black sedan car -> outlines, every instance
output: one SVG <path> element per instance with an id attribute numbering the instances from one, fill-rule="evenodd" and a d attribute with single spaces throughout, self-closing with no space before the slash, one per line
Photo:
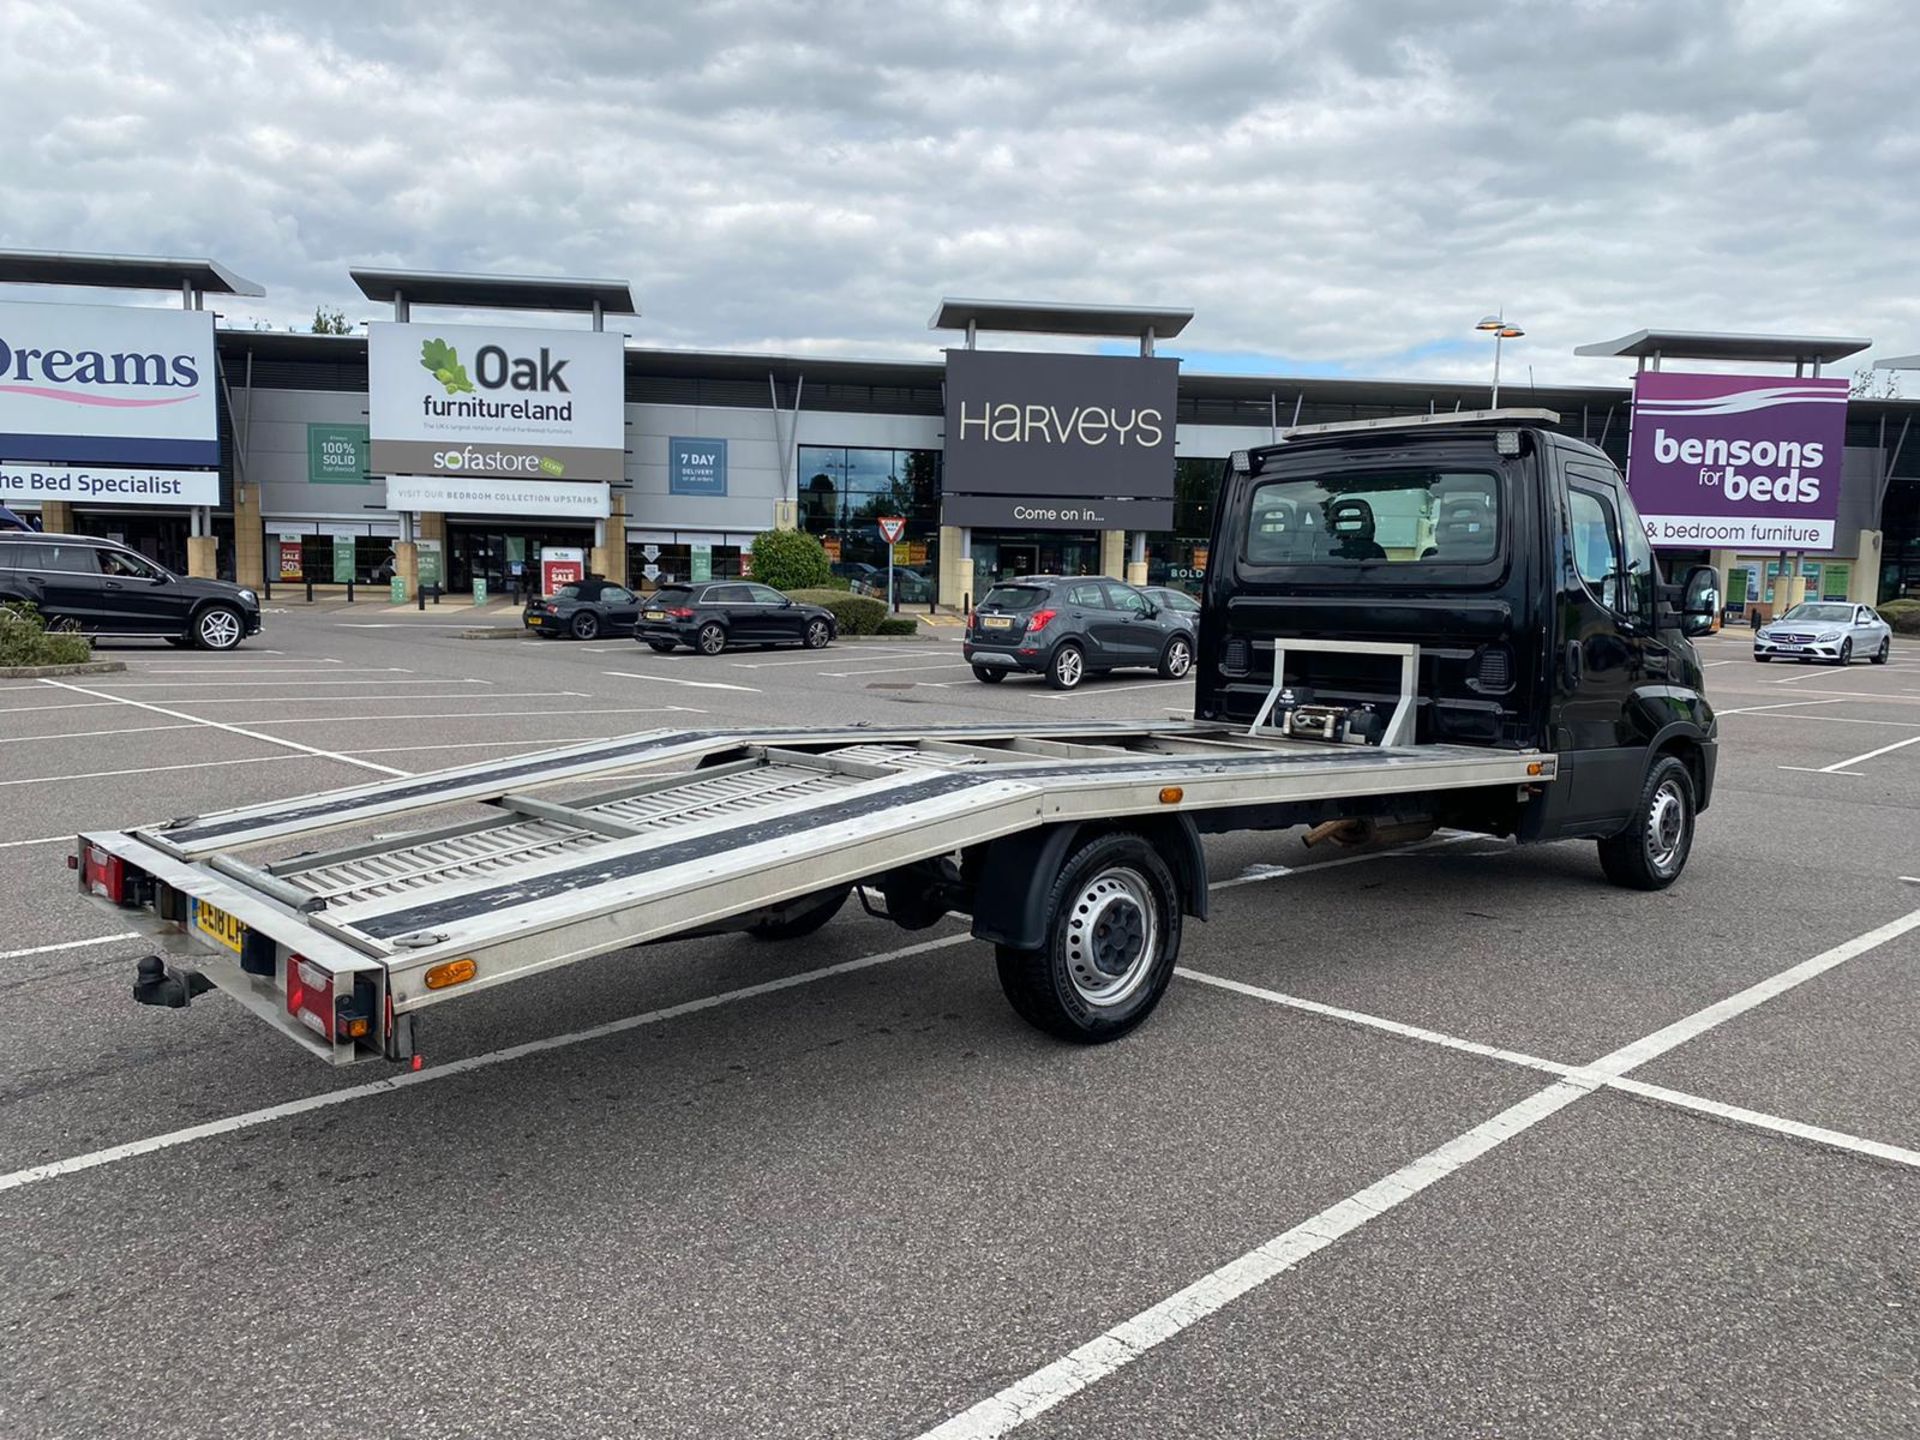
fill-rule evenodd
<path id="1" fill-rule="evenodd" d="M 648 598 L 634 631 L 636 638 L 661 654 L 686 644 L 707 657 L 717 655 L 732 645 L 798 644 L 813 649 L 823 648 L 835 638 L 838 629 L 831 610 L 796 601 L 767 586 L 744 581 L 721 581 L 663 588 Z"/>
<path id="2" fill-rule="evenodd" d="M 643 603 L 635 594 L 610 580 L 588 579 L 559 586 L 552 595 L 531 597 L 523 610 L 523 625 L 545 638 L 568 637 L 589 641 L 602 634 L 632 634 Z"/>

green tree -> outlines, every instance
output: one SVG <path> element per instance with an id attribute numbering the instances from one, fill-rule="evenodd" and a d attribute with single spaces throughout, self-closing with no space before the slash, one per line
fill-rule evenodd
<path id="1" fill-rule="evenodd" d="M 818 538 L 803 531 L 772 530 L 757 535 L 752 550 L 752 579 L 782 591 L 790 591 L 825 586 L 831 578 L 831 565 L 824 547 Z"/>
<path id="2" fill-rule="evenodd" d="M 352 327 L 343 310 L 336 308 L 317 307 L 310 328 L 310 333 L 324 335 L 346 335 L 352 332 Z"/>

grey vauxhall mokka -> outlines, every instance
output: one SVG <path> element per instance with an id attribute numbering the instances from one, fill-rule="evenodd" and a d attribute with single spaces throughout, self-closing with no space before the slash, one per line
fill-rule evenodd
<path id="1" fill-rule="evenodd" d="M 1165 679 L 1184 679 L 1190 672 L 1195 651 L 1194 617 L 1156 604 L 1135 587 L 1103 577 L 1024 576 L 999 582 L 985 595 L 969 619 L 962 653 L 981 682 L 997 683 L 1013 671 L 1042 674 L 1055 689 L 1075 689 L 1086 676 L 1129 667 L 1156 669 Z"/>

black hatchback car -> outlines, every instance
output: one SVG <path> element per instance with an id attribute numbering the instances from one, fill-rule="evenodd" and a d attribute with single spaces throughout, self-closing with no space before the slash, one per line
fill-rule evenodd
<path id="1" fill-rule="evenodd" d="M 590 578 L 557 587 L 551 595 L 530 597 L 523 610 L 523 626 L 544 638 L 569 637 L 580 640 L 591 640 L 602 634 L 631 634 L 643 604 L 639 596 L 614 582 Z"/>
<path id="2" fill-rule="evenodd" d="M 837 635 L 837 626 L 831 610 L 796 601 L 765 585 L 744 581 L 719 581 L 663 588 L 648 597 L 634 631 L 636 639 L 662 654 L 684 644 L 707 656 L 719 655 L 732 644 L 796 644 L 815 649 L 826 647 Z"/>
<path id="3" fill-rule="evenodd" d="M 0 600 L 32 603 L 50 624 L 67 626 L 97 636 L 159 636 L 174 644 L 214 650 L 230 650 L 261 629 L 260 603 L 253 590 L 219 580 L 179 576 L 123 545 L 97 537 L 0 531 Z"/>
<path id="4" fill-rule="evenodd" d="M 1195 651 L 1196 617 L 1157 605 L 1139 590 L 1116 580 L 1098 577 L 1024 576 L 999 583 L 985 595 L 969 619 L 962 653 L 981 682 L 997 683 L 1014 670 L 1042 674 L 1055 689 L 1074 689 L 1086 676 L 1128 667 L 1149 668 L 1170 679 L 1182 679 L 1191 672 Z"/>

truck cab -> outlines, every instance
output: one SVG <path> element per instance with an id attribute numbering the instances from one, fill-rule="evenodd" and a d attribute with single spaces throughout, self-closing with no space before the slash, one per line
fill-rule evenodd
<path id="1" fill-rule="evenodd" d="M 1667 587 L 1619 471 L 1600 449 L 1556 432 L 1551 411 L 1507 411 L 1295 429 L 1280 444 L 1237 453 L 1229 463 L 1216 513 L 1196 672 L 1196 719 L 1249 724 L 1280 680 L 1286 692 L 1357 712 L 1394 703 L 1396 674 L 1370 654 L 1286 649 L 1285 675 L 1272 674 L 1277 640 L 1388 641 L 1419 646 L 1413 741 L 1552 752 L 1560 778 L 1552 785 L 1438 800 L 1437 823 L 1525 840 L 1594 838 L 1609 877 L 1648 889 L 1670 884 L 1684 866 L 1695 816 L 1711 803 L 1718 731 L 1691 636 L 1707 633 L 1717 601 L 1715 572 L 1696 566 L 1678 587 Z"/>

